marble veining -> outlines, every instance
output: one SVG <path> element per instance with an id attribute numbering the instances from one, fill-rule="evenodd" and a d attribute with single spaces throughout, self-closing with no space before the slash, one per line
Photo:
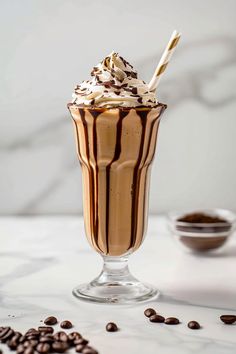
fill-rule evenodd
<path id="1" fill-rule="evenodd" d="M 0 237 L 1 241 L 0 264 L 0 323 L 21 330 L 40 325 L 43 318 L 54 313 L 59 319 L 71 319 L 76 329 L 91 340 L 91 344 L 98 348 L 100 354 L 133 354 L 140 353 L 153 354 L 157 352 L 165 354 L 188 354 L 192 353 L 211 354 L 235 354 L 236 339 L 235 334 L 236 325 L 226 326 L 219 321 L 219 316 L 224 313 L 233 314 L 236 310 L 236 282 L 234 269 L 235 265 L 236 247 L 235 237 L 220 251 L 205 256 L 197 257 L 178 248 L 168 231 L 166 217 L 150 217 L 147 239 L 138 251 L 130 257 L 130 268 L 134 275 L 156 285 L 162 292 L 161 297 L 147 304 L 141 304 L 134 306 L 112 306 L 96 305 L 78 301 L 71 294 L 71 289 L 79 283 L 90 280 L 98 274 L 102 263 L 100 258 L 89 246 L 84 234 L 83 219 L 75 217 L 0 217 Z M 181 321 L 181 325 L 169 327 L 162 324 L 152 324 L 143 316 L 143 310 L 148 306 L 152 306 L 165 316 L 177 316 Z M 112 334 L 105 331 L 106 322 L 113 320 L 119 325 L 120 331 Z M 188 321 L 195 319 L 201 323 L 202 329 L 198 331 L 191 331 L 186 325 Z M 0 347 L 7 354 L 8 350 L 1 343 Z"/>

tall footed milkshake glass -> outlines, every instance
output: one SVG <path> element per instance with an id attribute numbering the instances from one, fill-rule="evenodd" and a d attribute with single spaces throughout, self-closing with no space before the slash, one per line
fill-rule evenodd
<path id="1" fill-rule="evenodd" d="M 140 247 L 144 239 L 147 223 L 149 185 L 152 161 L 154 156 L 160 119 L 166 106 L 159 103 L 153 107 L 137 107 L 133 108 L 121 107 L 109 108 L 79 105 L 71 102 L 68 106 L 74 123 L 78 156 L 82 167 L 83 183 L 83 197 L 84 219 L 87 237 L 92 247 L 103 257 L 104 263 L 103 268 L 99 276 L 89 283 L 80 285 L 73 290 L 73 294 L 80 299 L 101 303 L 115 303 L 122 304 L 133 303 L 147 300 L 158 295 L 158 290 L 151 286 L 137 280 L 130 272 L 128 266 L 128 259 L 131 254 Z"/>

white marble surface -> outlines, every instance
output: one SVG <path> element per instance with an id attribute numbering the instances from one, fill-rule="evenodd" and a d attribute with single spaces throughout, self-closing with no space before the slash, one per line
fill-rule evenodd
<path id="1" fill-rule="evenodd" d="M 236 210 L 235 200 L 236 180 L 236 141 L 235 137 L 236 125 L 235 113 L 236 107 L 236 38 L 235 24 L 236 0 L 209 0 L 205 1 L 187 0 L 118 0 L 52 0 L 48 1 L 36 0 L 0 0 L 0 31 L 2 48 L 0 59 L 0 200 L 0 214 L 79 213 L 82 209 L 80 168 L 76 158 L 72 125 L 66 107 L 74 85 L 88 77 L 92 67 L 113 49 L 117 51 L 135 66 L 145 81 L 149 80 L 173 29 L 182 31 L 182 39 L 162 81 L 158 93 L 159 100 L 168 104 L 161 126 L 156 159 L 153 167 L 152 188 L 150 207 L 153 213 L 188 207 L 221 207 Z"/>
<path id="2" fill-rule="evenodd" d="M 166 227 L 166 219 L 162 217 L 150 217 L 148 236 L 140 250 L 130 257 L 130 268 L 134 275 L 155 285 L 162 291 L 162 296 L 157 300 L 148 304 L 140 304 L 136 306 L 109 306 L 89 304 L 79 301 L 71 296 L 71 289 L 79 283 L 90 280 L 98 274 L 102 263 L 100 257 L 91 250 L 84 235 L 82 218 L 72 217 L 45 217 L 25 218 L 1 217 L 0 225 L 0 325 L 9 325 L 22 331 L 30 327 L 40 325 L 39 321 L 49 315 L 54 314 L 60 319 L 72 319 L 76 329 L 91 340 L 91 344 L 98 348 L 100 354 L 152 354 L 156 353 L 167 354 L 188 354 L 192 353 L 211 354 L 234 354 L 236 346 L 236 325 L 227 326 L 218 321 L 221 314 L 232 314 L 236 312 L 236 242 L 234 236 L 221 252 L 199 257 L 186 253 L 176 246 Z M 183 323 L 172 327 L 160 324 L 151 324 L 143 315 L 143 310 L 148 306 L 152 306 L 165 316 L 177 316 Z M 119 325 L 120 331 L 116 333 L 107 333 L 104 329 L 106 322 L 113 320 Z M 186 323 L 193 319 L 199 321 L 203 327 L 200 331 L 192 331 L 186 327 Z M 0 348 L 7 354 L 7 348 L 0 344 Z"/>

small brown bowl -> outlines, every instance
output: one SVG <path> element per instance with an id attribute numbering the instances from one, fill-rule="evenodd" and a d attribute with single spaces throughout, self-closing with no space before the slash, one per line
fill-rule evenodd
<path id="1" fill-rule="evenodd" d="M 220 209 L 214 209 L 210 210 L 206 210 L 190 211 L 178 213 L 169 213 L 169 224 L 170 228 L 176 239 L 180 242 L 182 246 L 194 252 L 206 252 L 218 249 L 226 243 L 233 232 L 235 227 L 235 223 L 236 217 L 234 213 L 228 210 Z M 211 217 L 216 218 L 215 222 L 190 222 L 191 218 L 191 215 L 195 215 L 200 214 Z M 217 221 L 218 217 L 220 221 Z"/>

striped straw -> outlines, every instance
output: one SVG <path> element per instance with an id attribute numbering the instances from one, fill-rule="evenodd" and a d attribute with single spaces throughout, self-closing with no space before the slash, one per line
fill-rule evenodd
<path id="1" fill-rule="evenodd" d="M 159 83 L 162 75 L 165 71 L 168 64 L 172 56 L 179 41 L 181 34 L 175 30 L 172 34 L 168 44 L 164 51 L 157 67 L 155 71 L 153 76 L 148 85 L 150 91 L 154 91 L 156 90 Z"/>

